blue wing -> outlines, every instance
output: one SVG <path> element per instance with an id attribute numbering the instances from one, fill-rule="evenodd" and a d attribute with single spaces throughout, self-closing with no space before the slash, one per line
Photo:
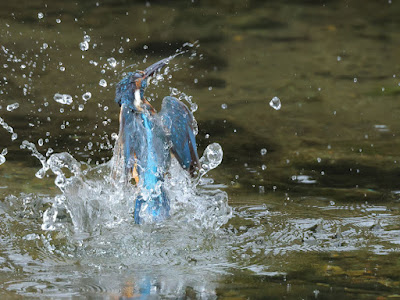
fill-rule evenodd
<path id="1" fill-rule="evenodd" d="M 160 114 L 165 131 L 169 140 L 172 144 L 171 150 L 183 168 L 193 174 L 197 166 L 199 166 L 199 161 L 195 137 L 193 130 L 193 115 L 184 103 L 173 97 L 168 96 L 163 99 L 161 112 Z"/>

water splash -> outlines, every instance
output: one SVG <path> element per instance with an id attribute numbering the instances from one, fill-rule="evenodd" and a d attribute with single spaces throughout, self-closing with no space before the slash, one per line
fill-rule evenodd
<path id="1" fill-rule="evenodd" d="M 107 228 L 114 228 L 126 223 L 133 227 L 133 215 L 135 200 L 139 192 L 136 186 L 130 185 L 122 187 L 110 176 L 113 160 L 93 168 L 78 162 L 73 156 L 67 153 L 59 153 L 51 154 L 48 159 L 37 150 L 35 144 L 23 140 L 21 148 L 30 150 L 34 156 L 41 162 L 42 167 L 35 175 L 39 178 L 44 178 L 46 172 L 51 171 L 55 176 L 54 182 L 62 194 L 56 196 L 52 202 L 52 206 L 44 212 L 42 230 L 67 230 L 76 234 L 92 234 Z M 198 228 L 212 228 L 217 229 L 224 225 L 230 219 L 232 212 L 227 203 L 227 194 L 213 186 L 211 179 L 205 177 L 207 172 L 215 168 L 221 163 L 223 154 L 221 146 L 215 143 L 208 146 L 200 160 L 202 168 L 198 179 L 194 180 L 180 166 L 174 158 L 172 162 L 169 176 L 165 181 L 164 186 L 171 200 L 171 219 L 166 221 L 176 225 L 181 224 L 190 224 Z M 72 220 L 70 224 L 64 222 L 65 216 Z"/>
<path id="2" fill-rule="evenodd" d="M 18 108 L 19 107 L 19 103 L 15 103 L 7 105 L 7 111 L 12 111 Z"/>
<path id="3" fill-rule="evenodd" d="M 281 108 L 281 102 L 279 98 L 275 96 L 276 97 L 273 97 L 271 101 L 269 103 L 270 106 L 276 110 L 280 110 Z"/>
<path id="4" fill-rule="evenodd" d="M 5 122 L 3 118 L 0 117 L 0 125 L 7 131 L 11 134 L 11 140 L 14 141 L 18 136 L 16 132 L 15 134 L 13 127 L 12 127 Z"/>
<path id="5" fill-rule="evenodd" d="M 0 164 L 1 166 L 4 162 L 5 164 L 6 159 L 5 157 L 8 152 L 7 148 L 4 148 L 1 153 L 0 156 Z"/>
<path id="6" fill-rule="evenodd" d="M 92 96 L 91 92 L 85 92 L 82 96 L 82 98 L 86 103 Z"/>
<path id="7" fill-rule="evenodd" d="M 115 68 L 117 66 L 117 62 L 115 58 L 113 57 L 110 58 L 109 59 L 108 57 L 107 62 L 111 68 Z"/>
<path id="8" fill-rule="evenodd" d="M 101 79 L 99 82 L 99 85 L 103 87 L 107 87 L 107 81 L 105 79 Z"/>
<path id="9" fill-rule="evenodd" d="M 218 143 L 215 143 L 208 145 L 204 152 L 204 155 L 200 159 L 201 166 L 204 171 L 207 172 L 210 170 L 214 169 L 222 162 L 223 154 L 222 148 Z"/>
<path id="10" fill-rule="evenodd" d="M 55 93 L 53 98 L 55 101 L 61 104 L 68 105 L 72 104 L 73 100 L 71 95 L 67 94 L 65 94 Z"/>

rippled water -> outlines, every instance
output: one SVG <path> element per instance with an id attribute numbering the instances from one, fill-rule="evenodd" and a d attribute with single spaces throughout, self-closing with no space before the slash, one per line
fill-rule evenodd
<path id="1" fill-rule="evenodd" d="M 258 1 L 183 1 L 128 3 L 119 1 L 51 2 L 30 1 L 0 4 L 0 271 L 0 294 L 2 298 L 36 297 L 117 299 L 121 297 L 163 298 L 308 299 L 382 299 L 400 295 L 400 219 L 398 150 L 400 71 L 399 3 L 395 1 L 372 2 L 354 1 L 288 1 L 277 3 Z M 191 108 L 198 123 L 197 141 L 207 174 L 191 180 L 174 161 L 167 183 L 172 202 L 171 218 L 160 224 L 135 225 L 131 214 L 135 190 L 132 186 L 121 188 L 109 177 L 113 148 L 118 130 L 118 106 L 113 102 L 115 86 L 125 72 L 141 69 L 162 58 L 181 52 L 146 92 L 157 110 L 165 95 L 177 96 Z M 223 162 L 219 164 L 218 148 L 217 143 L 223 147 Z"/>

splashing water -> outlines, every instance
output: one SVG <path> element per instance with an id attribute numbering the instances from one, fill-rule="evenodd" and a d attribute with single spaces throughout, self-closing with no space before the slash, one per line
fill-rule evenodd
<path id="1" fill-rule="evenodd" d="M 89 100 L 90 99 L 92 95 L 91 92 L 85 92 L 82 96 L 82 98 L 85 102 Z"/>
<path id="2" fill-rule="evenodd" d="M 99 82 L 99 85 L 103 87 L 107 87 L 107 81 L 105 79 L 101 79 Z"/>
<path id="3" fill-rule="evenodd" d="M 86 41 L 84 41 L 80 43 L 79 46 L 82 51 L 87 51 L 89 48 L 89 43 Z"/>
<path id="4" fill-rule="evenodd" d="M 1 153 L 0 156 L 0 165 L 4 163 L 5 163 L 6 159 L 5 157 L 8 152 L 7 148 L 4 148 Z"/>
<path id="5" fill-rule="evenodd" d="M 15 134 L 13 127 L 12 127 L 4 121 L 4 119 L 0 117 L 0 125 L 7 131 L 11 134 L 11 140 L 14 141 L 18 136 L 16 132 Z"/>
<path id="6" fill-rule="evenodd" d="M 269 103 L 270 106 L 276 110 L 280 110 L 281 108 L 281 102 L 279 98 L 275 96 L 276 97 L 273 97 L 271 101 Z"/>
<path id="7" fill-rule="evenodd" d="M 7 105 L 7 111 L 12 111 L 18 108 L 19 107 L 19 103 L 12 103 L 14 104 Z"/>
<path id="8" fill-rule="evenodd" d="M 35 176 L 42 179 L 49 170 L 56 176 L 54 183 L 62 193 L 54 197 L 52 204 L 43 214 L 42 230 L 59 230 L 80 235 L 92 235 L 106 229 L 112 229 L 127 224 L 134 227 L 133 218 L 134 203 L 139 191 L 132 184 L 122 188 L 110 175 L 113 159 L 109 162 L 94 168 L 81 164 L 71 155 L 65 152 L 52 154 L 48 159 L 37 150 L 34 144 L 24 140 L 20 148 L 31 150 L 33 156 L 41 161 L 42 167 Z M 207 172 L 217 167 L 222 161 L 222 149 L 219 144 L 214 143 L 208 146 L 200 160 L 202 168 L 198 180 L 193 180 L 179 165 L 175 159 L 172 160 L 169 177 L 165 181 L 165 188 L 171 199 L 171 218 L 165 222 L 171 226 L 186 226 L 190 225 L 197 228 L 208 228 L 217 229 L 224 225 L 230 218 L 232 213 L 231 209 L 227 204 L 227 193 L 213 187 L 211 179 L 203 177 Z M 65 222 L 65 218 L 70 219 L 71 223 Z"/>
<path id="9" fill-rule="evenodd" d="M 110 176 L 112 161 L 95 167 L 90 167 L 79 162 L 67 152 L 53 154 L 47 159 L 37 151 L 33 143 L 24 140 L 22 146 L 28 149 L 41 161 L 43 168 L 36 173 L 42 178 L 48 170 L 55 175 L 55 184 L 61 193 L 53 197 L 33 195 L 24 195 L 20 198 L 7 199 L 9 203 L 23 202 L 23 215 L 42 219 L 41 231 L 24 236 L 24 243 L 40 244 L 46 256 L 53 255 L 61 256 L 63 260 L 77 259 L 81 265 L 89 269 L 98 268 L 116 269 L 126 272 L 133 269 L 139 285 L 134 288 L 140 293 L 142 284 L 147 283 L 157 271 L 158 281 L 164 283 L 167 290 L 157 290 L 157 294 L 183 294 L 179 287 L 189 284 L 204 295 L 214 295 L 213 278 L 218 274 L 224 273 L 232 265 L 226 246 L 229 241 L 223 228 L 232 216 L 232 209 L 227 203 L 227 194 L 214 185 L 212 179 L 205 176 L 207 171 L 202 171 L 194 181 L 187 172 L 183 170 L 177 160 L 171 160 L 170 175 L 164 182 L 164 188 L 168 192 L 171 203 L 170 218 L 161 223 L 156 224 L 136 225 L 133 219 L 134 203 L 138 192 L 135 186 L 129 185 L 122 187 Z M 203 169 L 210 170 L 218 166 L 222 159 L 222 148 L 217 144 L 212 144 L 205 151 L 201 160 Z M 192 276 L 187 277 L 188 271 Z M 169 278 L 174 278 L 172 283 Z"/>
<path id="10" fill-rule="evenodd" d="M 73 100 L 71 95 L 67 94 L 65 94 L 55 93 L 53 98 L 55 101 L 61 104 L 69 105 L 72 104 Z"/>
<path id="11" fill-rule="evenodd" d="M 108 63 L 110 67 L 115 68 L 117 66 L 117 62 L 115 58 L 112 57 L 107 59 L 107 63 Z"/>

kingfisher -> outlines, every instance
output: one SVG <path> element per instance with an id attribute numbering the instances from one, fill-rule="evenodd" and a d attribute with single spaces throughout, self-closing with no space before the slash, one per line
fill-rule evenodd
<path id="1" fill-rule="evenodd" d="M 170 56 L 159 61 L 150 66 L 143 71 L 130 72 L 116 85 L 115 101 L 120 105 L 119 126 L 119 132 L 114 151 L 114 157 L 113 176 L 118 178 L 123 184 L 135 184 L 138 191 L 134 207 L 134 223 L 141 224 L 148 221 L 153 222 L 159 222 L 169 217 L 170 201 L 163 184 L 171 162 L 171 156 L 175 157 L 183 169 L 194 176 L 199 166 L 199 161 L 194 130 L 194 118 L 192 113 L 184 103 L 172 96 L 165 97 L 162 102 L 162 107 L 159 114 L 144 97 L 144 92 L 153 76 L 159 72 L 175 56 Z"/>

